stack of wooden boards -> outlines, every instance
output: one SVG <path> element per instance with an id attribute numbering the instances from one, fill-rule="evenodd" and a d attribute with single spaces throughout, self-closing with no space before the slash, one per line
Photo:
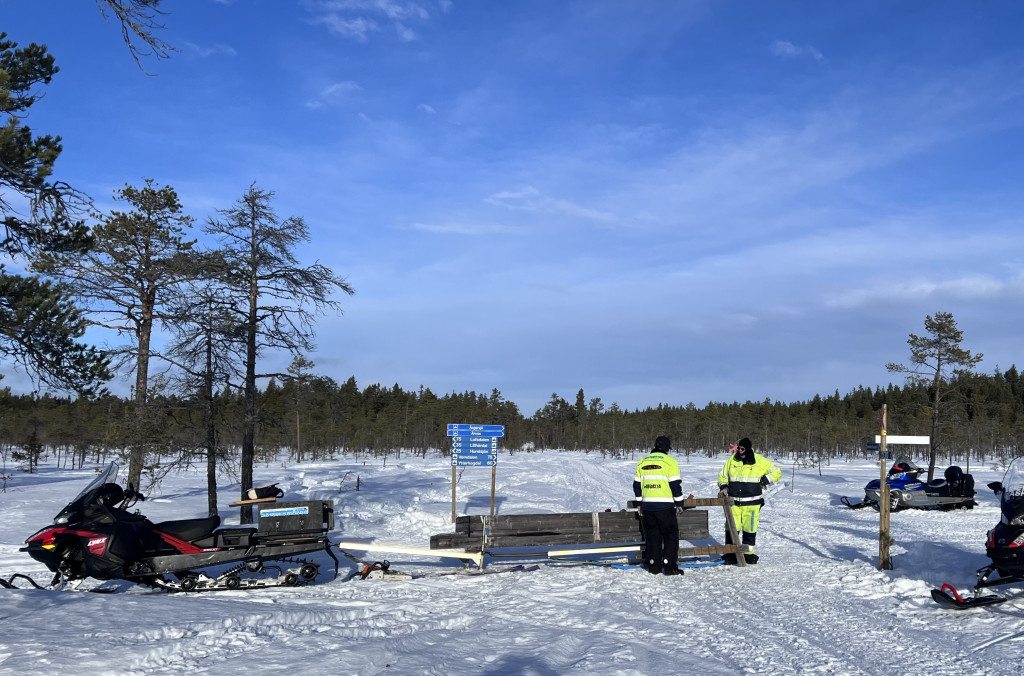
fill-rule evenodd
<path id="1" fill-rule="evenodd" d="M 571 513 L 464 516 L 456 518 L 455 533 L 431 535 L 430 549 L 463 548 L 473 552 L 489 548 L 642 543 L 644 539 L 637 511 L 617 511 Z M 705 540 L 709 538 L 707 510 L 687 510 L 677 514 L 681 540 Z"/>
<path id="2" fill-rule="evenodd" d="M 642 544 L 644 539 L 638 512 L 634 510 L 608 511 L 600 512 L 463 516 L 456 518 L 455 532 L 431 535 L 430 549 L 464 549 L 469 552 L 480 552 L 501 548 L 521 548 Z M 693 508 L 716 506 L 723 508 L 727 527 L 733 529 L 733 542 L 739 542 L 731 517 L 731 500 L 721 497 L 715 498 L 690 498 L 683 502 L 685 509 L 677 514 L 680 540 L 693 542 L 710 540 L 708 510 Z M 698 556 L 737 553 L 737 545 L 711 545 L 680 548 L 680 556 Z"/>

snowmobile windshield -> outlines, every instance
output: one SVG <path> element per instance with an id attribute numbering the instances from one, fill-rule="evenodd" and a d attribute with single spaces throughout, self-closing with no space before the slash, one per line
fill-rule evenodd
<path id="1" fill-rule="evenodd" d="M 1011 519 L 1024 511 L 1024 458 L 1019 458 L 1012 461 L 1005 474 L 1002 483 L 1001 504 L 1004 515 Z"/>
<path id="2" fill-rule="evenodd" d="M 66 523 L 71 515 L 82 510 L 96 500 L 98 493 L 106 483 L 115 483 L 119 468 L 116 462 L 111 462 L 104 471 L 99 474 L 93 481 L 58 513 L 54 520 L 55 524 Z"/>
<path id="3" fill-rule="evenodd" d="M 924 470 L 907 458 L 903 457 L 898 458 L 889 471 L 889 475 L 904 473 L 910 478 L 916 478 Z"/>

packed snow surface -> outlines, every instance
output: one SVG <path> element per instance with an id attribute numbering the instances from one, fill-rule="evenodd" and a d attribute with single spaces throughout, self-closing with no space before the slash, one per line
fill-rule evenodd
<path id="1" fill-rule="evenodd" d="M 974 510 L 896 512 L 892 516 L 894 570 L 878 571 L 879 515 L 872 509 L 851 510 L 839 503 L 842 495 L 859 502 L 866 482 L 879 476 L 878 463 L 833 461 L 818 468 L 779 462 L 785 476 L 761 514 L 757 566 L 688 568 L 682 578 L 536 558 L 486 558 L 485 570 L 537 563 L 538 571 L 475 576 L 434 574 L 465 570 L 458 559 L 351 549 L 346 553 L 367 562 L 390 560 L 392 570 L 432 575 L 405 581 L 346 579 L 360 565 L 344 557 L 336 579 L 330 559 L 320 552 L 321 574 L 311 586 L 185 594 L 124 585 L 110 595 L 82 592 L 101 583 L 90 581 L 76 591 L 0 590 L 0 674 L 354 674 L 466 675 L 659 674 L 983 675 L 1024 673 L 1024 590 L 996 589 L 1011 598 L 1005 604 L 957 612 L 937 606 L 928 592 L 947 581 L 970 593 L 976 569 L 984 565 L 985 532 L 999 519 L 997 499 L 984 485 L 1002 478 L 1003 468 L 992 463 L 967 467 L 976 479 L 979 505 Z M 257 484 L 279 483 L 288 500 L 333 500 L 337 525 L 330 539 L 428 549 L 431 534 L 451 532 L 452 469 L 441 456 L 403 456 L 297 464 L 281 461 L 256 467 Z M 495 506 L 497 514 L 620 510 L 630 498 L 636 458 L 550 451 L 499 455 Z M 73 470 L 50 461 L 35 475 L 12 469 L 0 499 L 0 578 L 19 572 L 48 582 L 49 572 L 17 549 L 96 476 L 97 463 Z M 200 467 L 168 474 L 137 507 L 154 521 L 206 516 L 205 473 Z M 491 471 L 471 466 L 457 470 L 456 513 L 485 515 L 490 509 Z M 684 493 L 713 498 L 725 455 L 679 457 Z M 220 488 L 221 515 L 227 525 L 238 524 L 238 509 L 229 507 L 240 487 L 225 475 Z M 725 523 L 719 508 L 710 508 L 711 536 L 722 543 Z"/>

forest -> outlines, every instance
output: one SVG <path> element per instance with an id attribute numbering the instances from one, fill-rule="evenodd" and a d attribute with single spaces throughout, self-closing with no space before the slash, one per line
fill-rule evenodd
<path id="1" fill-rule="evenodd" d="M 325 376 L 269 382 L 257 395 L 256 461 L 276 458 L 322 461 L 345 455 L 365 455 L 382 459 L 408 454 L 448 456 L 447 422 L 502 424 L 507 428 L 499 451 L 513 453 L 541 449 L 561 449 L 614 454 L 648 450 L 658 434 L 669 435 L 676 454 L 719 453 L 742 436 L 751 437 L 757 451 L 775 458 L 813 461 L 845 457 L 868 457 L 866 446 L 879 433 L 882 404 L 888 405 L 888 434 L 929 434 L 933 393 L 927 384 L 854 389 L 791 403 L 773 401 L 667 405 L 627 411 L 586 396 L 581 388 L 572 402 L 554 393 L 544 407 L 527 417 L 495 388 L 490 394 L 468 392 L 437 395 L 428 388 L 412 391 L 372 384 L 360 389 L 353 377 L 340 385 Z M 96 399 L 19 395 L 0 389 L 0 446 L 5 469 L 30 469 L 43 455 L 74 463 L 89 458 L 125 455 L 128 447 L 139 442 L 134 401 L 107 395 Z M 1015 365 L 1004 372 L 961 374 L 950 380 L 935 444 L 938 456 L 950 462 L 1016 455 L 1024 436 L 1024 385 Z M 147 467 L 206 462 L 205 404 L 202 399 L 156 394 L 147 405 L 148 422 L 141 441 L 146 451 Z M 226 389 L 217 396 L 217 463 L 225 468 L 235 467 L 244 428 L 244 398 Z"/>

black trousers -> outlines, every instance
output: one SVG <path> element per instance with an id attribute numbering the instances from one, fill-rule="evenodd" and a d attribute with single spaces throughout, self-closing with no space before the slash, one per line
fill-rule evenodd
<path id="1" fill-rule="evenodd" d="M 645 560 L 649 566 L 657 569 L 678 567 L 679 537 L 678 524 L 674 508 L 659 510 L 643 510 L 643 521 L 645 540 Z"/>

